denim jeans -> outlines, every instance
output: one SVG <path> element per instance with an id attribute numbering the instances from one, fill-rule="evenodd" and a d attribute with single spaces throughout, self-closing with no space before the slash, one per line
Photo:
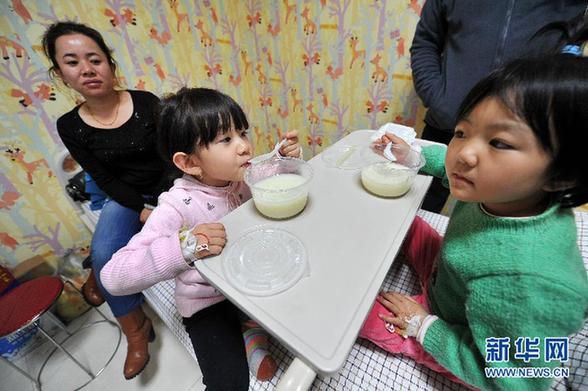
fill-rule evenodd
<path id="1" fill-rule="evenodd" d="M 140 293 L 122 296 L 115 296 L 110 294 L 103 286 L 100 280 L 100 272 L 107 262 L 111 259 L 113 254 L 121 248 L 125 246 L 132 237 L 141 230 L 142 224 L 139 219 L 139 212 L 128 208 L 121 205 L 112 199 L 108 199 L 103 207 L 92 239 L 91 248 L 91 255 L 92 267 L 94 271 L 98 285 L 103 296 L 110 307 L 115 317 L 124 316 L 132 311 L 143 302 L 143 295 Z"/>

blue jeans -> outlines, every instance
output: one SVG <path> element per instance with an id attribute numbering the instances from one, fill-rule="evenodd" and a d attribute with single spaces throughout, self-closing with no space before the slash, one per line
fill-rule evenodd
<path id="1" fill-rule="evenodd" d="M 139 306 L 143 301 L 143 295 L 140 293 L 122 296 L 116 296 L 112 295 L 104 288 L 100 279 L 100 272 L 107 262 L 111 259 L 113 254 L 121 248 L 125 246 L 132 237 L 141 230 L 142 224 L 139 219 L 139 212 L 128 208 L 121 205 L 112 199 L 108 199 L 103 207 L 92 239 L 91 248 L 91 258 L 92 266 L 100 290 L 103 296 L 110 307 L 115 317 L 125 316 Z"/>

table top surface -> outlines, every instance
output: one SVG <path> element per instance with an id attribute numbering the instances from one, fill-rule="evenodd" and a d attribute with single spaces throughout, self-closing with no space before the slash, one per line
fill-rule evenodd
<path id="1" fill-rule="evenodd" d="M 311 182 L 308 202 L 305 209 L 297 216 L 284 220 L 269 220 L 257 211 L 252 201 L 248 201 L 222 219 L 227 231 L 227 247 L 220 255 L 195 263 L 202 276 L 245 312 L 257 321 L 293 353 L 316 371 L 327 375 L 336 373 L 344 363 L 390 267 L 430 185 L 431 177 L 418 175 L 408 193 L 398 198 L 381 198 L 368 193 L 361 185 L 359 170 L 345 170 L 329 167 L 318 155 L 309 161 L 314 170 L 314 177 Z M 301 240 L 307 252 L 310 271 L 293 286 L 277 295 L 263 297 L 245 295 L 230 284 L 224 276 L 222 262 L 228 248 L 246 232 L 257 226 L 287 230 Z M 359 130 L 352 133 L 332 146 L 368 144 L 372 131 Z"/>

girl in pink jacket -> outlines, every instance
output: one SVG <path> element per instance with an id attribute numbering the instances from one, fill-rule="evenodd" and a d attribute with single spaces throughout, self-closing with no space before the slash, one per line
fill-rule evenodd
<path id="1" fill-rule="evenodd" d="M 232 98 L 215 90 L 200 88 L 183 88 L 174 95 L 168 97 L 161 102 L 158 124 L 158 142 L 164 157 L 183 172 L 183 177 L 176 179 L 172 188 L 159 197 L 158 204 L 149 217 L 142 230 L 132 238 L 126 246 L 119 250 L 101 271 L 101 278 L 106 289 L 114 295 L 123 295 L 139 292 L 161 281 L 175 278 L 175 297 L 178 311 L 184 318 L 184 324 L 192 342 L 203 376 L 203 383 L 212 390 L 247 390 L 249 383 L 248 368 L 260 380 L 270 379 L 275 371 L 276 365 L 263 346 L 268 344 L 266 336 L 258 325 L 249 319 L 203 279 L 194 266 L 198 259 L 221 252 L 226 242 L 225 228 L 217 221 L 251 197 L 250 191 L 242 180 L 245 169 L 251 164 L 252 146 L 247 136 L 249 124 L 242 109 Z M 300 157 L 297 131 L 291 131 L 284 136 L 289 141 L 279 150 L 283 156 Z"/>

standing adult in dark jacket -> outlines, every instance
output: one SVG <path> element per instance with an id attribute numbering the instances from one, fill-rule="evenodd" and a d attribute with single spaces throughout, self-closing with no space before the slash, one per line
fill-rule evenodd
<path id="1" fill-rule="evenodd" d="M 457 110 L 464 97 L 475 84 L 493 70 L 515 58 L 550 51 L 559 41 L 561 34 L 556 31 L 535 35 L 540 29 L 551 22 L 571 19 L 585 9 L 588 2 L 584 0 L 498 0 L 491 1 L 468 0 L 427 0 L 423 7 L 421 15 L 410 50 L 413 78 L 416 91 L 427 108 L 422 138 L 447 144 L 453 136 Z M 435 212 L 440 212 L 449 193 L 439 180 L 435 180 L 423 204 L 423 208 Z"/>
<path id="2" fill-rule="evenodd" d="M 58 133 L 72 156 L 95 181 L 100 189 L 109 197 L 102 209 L 91 243 L 92 272 L 82 290 L 86 301 L 96 306 L 106 301 L 120 325 L 127 339 L 128 347 L 123 374 L 128 380 L 143 371 L 149 359 L 148 344 L 154 337 L 152 324 L 141 308 L 143 297 L 141 293 L 123 296 L 112 296 L 104 288 L 98 278 L 101 269 L 117 250 L 126 245 L 130 238 L 140 230 L 150 213 L 149 204 L 155 205 L 163 175 L 164 164 L 157 152 L 155 144 L 155 114 L 159 101 L 156 96 L 148 92 L 118 89 L 115 74 L 116 66 L 110 51 L 99 32 L 82 24 L 67 22 L 58 22 L 49 27 L 43 36 L 43 48 L 52 65 L 50 70 L 68 86 L 83 96 L 84 102 L 59 118 L 57 122 Z"/>

